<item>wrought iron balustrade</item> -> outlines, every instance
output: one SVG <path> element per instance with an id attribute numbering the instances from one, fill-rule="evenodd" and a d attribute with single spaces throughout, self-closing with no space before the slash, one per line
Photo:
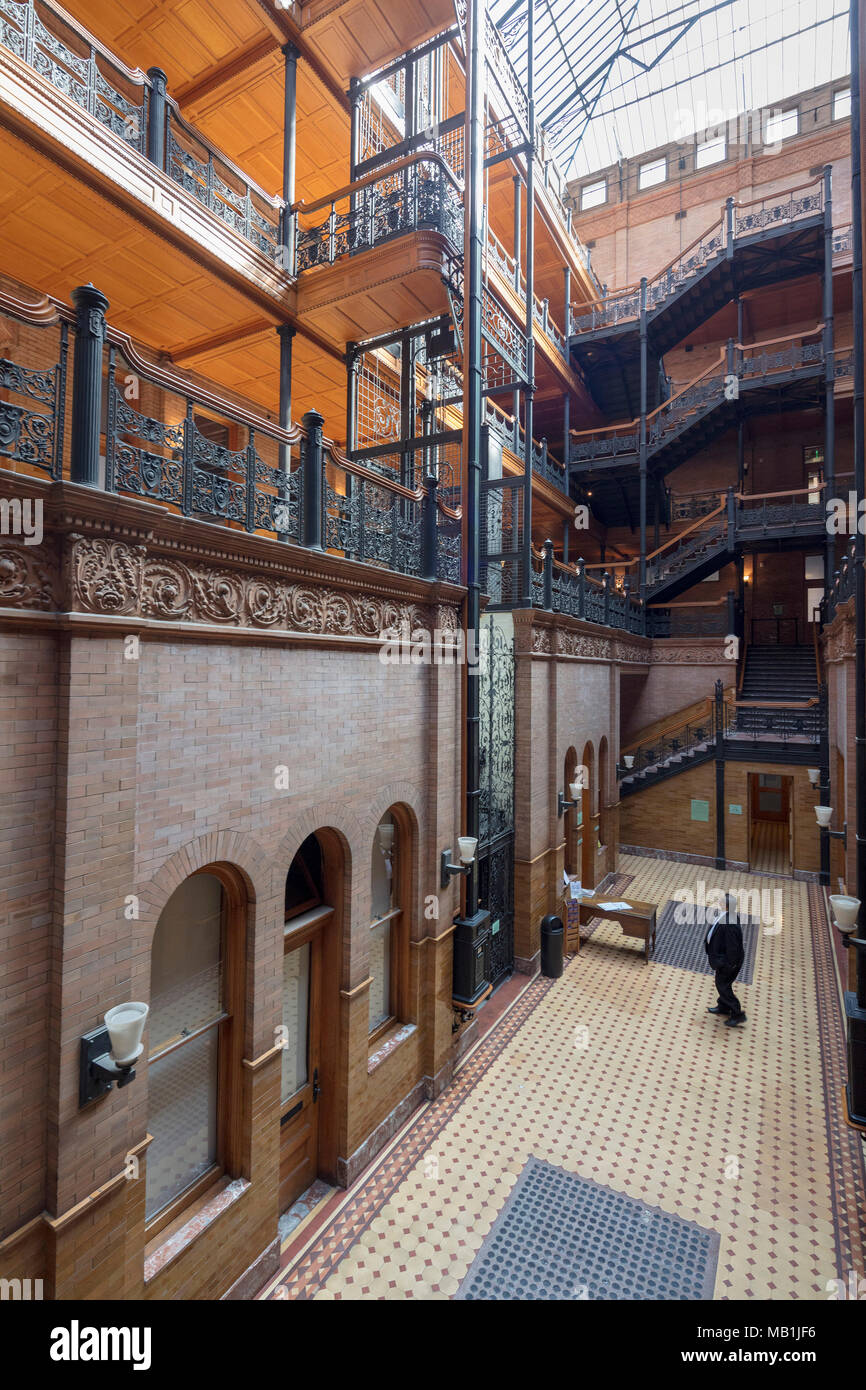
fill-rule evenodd
<path id="1" fill-rule="evenodd" d="M 824 211 L 823 177 L 817 183 L 740 205 L 729 199 L 719 220 L 657 274 L 646 281 L 646 312 L 655 312 L 716 260 L 733 248 L 733 244 L 739 237 L 750 237 L 778 226 L 789 226 Z M 633 285 L 606 293 L 590 305 L 573 307 L 571 333 L 582 334 L 638 320 L 642 309 L 641 286 Z"/>
<path id="2" fill-rule="evenodd" d="M 724 738 L 728 740 L 768 740 L 786 743 L 790 740 L 804 741 L 815 744 L 819 743 L 826 725 L 826 710 L 824 702 L 820 701 L 812 706 L 799 709 L 776 707 L 761 707 L 746 705 L 724 705 Z"/>
<path id="3" fill-rule="evenodd" d="M 270 197 L 184 120 L 172 99 L 165 93 L 164 74 L 153 68 L 149 74 L 128 68 L 68 14 L 44 0 L 0 0 L 0 44 L 29 66 L 54 87 L 140 155 L 156 159 L 165 173 L 229 226 L 275 263 L 282 265 L 281 234 L 282 199 Z"/>
<path id="4" fill-rule="evenodd" d="M 57 479 L 62 476 L 64 449 L 64 430 L 67 395 L 68 325 L 61 323 L 44 335 L 45 341 L 38 347 L 29 339 L 26 350 L 17 350 L 18 357 L 27 357 L 27 363 L 0 357 L 0 466 L 21 464 Z"/>
<path id="5" fill-rule="evenodd" d="M 853 537 L 849 543 L 832 580 L 828 592 L 821 601 L 821 623 L 826 625 L 832 622 L 839 607 L 854 596 L 856 577 L 856 543 Z"/>
<path id="6" fill-rule="evenodd" d="M 647 607 L 646 635 L 654 638 L 711 637 L 726 637 L 732 630 L 728 602 L 719 603 L 673 604 L 665 606 L 653 605 Z"/>
<path id="7" fill-rule="evenodd" d="M 671 522 L 688 522 L 700 519 L 716 509 L 719 504 L 721 495 L 719 491 L 711 491 L 692 494 L 683 494 L 671 493 L 669 500 L 669 514 Z"/>
<path id="8" fill-rule="evenodd" d="M 667 583 L 690 568 L 702 558 L 723 548 L 728 542 L 728 518 L 724 516 L 717 521 L 694 532 L 679 544 L 673 543 L 656 557 L 647 561 L 646 570 L 646 580 L 648 588 L 655 588 L 663 583 Z"/>
<path id="9" fill-rule="evenodd" d="M 441 234 L 458 255 L 463 253 L 463 215 L 461 187 L 444 160 L 430 153 L 422 152 L 397 163 L 379 175 L 361 180 L 349 191 L 343 190 L 331 200 L 327 217 L 321 220 L 321 210 L 327 203 L 317 203 L 306 209 L 299 205 L 294 211 L 297 227 L 295 238 L 295 274 L 299 274 L 375 247 L 414 231 L 431 230 Z M 314 225 L 303 226 L 300 219 L 318 214 L 319 218 Z"/>
<path id="10" fill-rule="evenodd" d="M 617 768 L 617 780 L 636 779 L 638 787 L 646 778 L 646 774 L 656 772 L 659 776 L 680 766 L 699 752 L 709 752 L 714 743 L 716 726 L 714 709 L 711 702 L 707 701 L 706 712 L 676 726 L 659 732 L 655 737 L 650 737 L 637 744 L 628 745 L 621 756 L 627 756 L 633 760 L 630 767 L 622 765 Z"/>
<path id="11" fill-rule="evenodd" d="M 418 487 L 406 486 L 384 465 L 379 472 L 346 457 L 322 436 L 322 417 L 310 411 L 301 424 L 284 430 L 238 401 L 232 401 L 143 356 L 127 336 L 108 327 L 97 304 L 106 301 L 89 286 L 77 292 L 78 313 L 53 300 L 30 305 L 0 291 L 0 313 L 32 327 L 18 360 L 0 359 L 0 469 L 75 482 L 155 504 L 182 516 L 303 546 L 334 551 L 352 559 L 421 578 L 460 583 L 461 564 L 459 474 L 456 483 L 444 455 L 440 458 L 441 492 L 435 471 Z M 82 386 L 73 393 L 67 383 L 67 357 L 77 335 L 90 346 L 75 359 Z M 76 450 L 76 430 L 90 431 L 83 465 Z M 79 399 L 96 409 L 77 416 Z M 431 467 L 427 441 L 421 441 L 426 467 Z"/>
<path id="12" fill-rule="evenodd" d="M 515 419 L 496 408 L 486 396 L 483 401 L 483 422 L 493 430 L 504 446 L 522 460 L 524 453 L 524 430 Z M 568 496 L 568 488 L 565 466 L 549 451 L 547 440 L 538 441 L 533 438 L 532 449 L 532 471 Z"/>
<path id="13" fill-rule="evenodd" d="M 553 559 L 552 546 L 547 542 L 542 553 L 532 550 L 532 605 L 589 622 L 639 635 L 646 632 L 646 608 L 630 593 L 628 581 L 620 590 L 614 585 L 611 575 L 605 572 L 602 582 L 590 577 L 582 560 L 573 567 L 563 565 Z"/>
<path id="14" fill-rule="evenodd" d="M 230 162 L 218 155 L 171 107 L 166 107 L 167 142 L 166 147 L 166 171 L 169 176 L 235 232 L 254 244 L 268 259 L 287 269 L 281 241 L 281 225 L 282 200 L 270 198 L 240 174 Z"/>

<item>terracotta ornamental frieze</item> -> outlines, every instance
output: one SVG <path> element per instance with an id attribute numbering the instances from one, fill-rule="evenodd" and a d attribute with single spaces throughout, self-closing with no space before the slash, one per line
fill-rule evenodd
<path id="1" fill-rule="evenodd" d="M 431 630 L 457 631 L 459 614 L 455 604 L 440 603 L 429 607 L 410 600 L 302 577 L 297 580 L 189 559 L 149 555 L 147 545 L 72 533 L 64 538 L 61 564 L 52 560 L 49 546 L 30 547 L 16 542 L 0 545 L 0 608 L 88 614 L 100 617 L 135 617 L 160 623 L 198 623 L 229 628 L 380 640 L 385 631 L 413 635 Z"/>

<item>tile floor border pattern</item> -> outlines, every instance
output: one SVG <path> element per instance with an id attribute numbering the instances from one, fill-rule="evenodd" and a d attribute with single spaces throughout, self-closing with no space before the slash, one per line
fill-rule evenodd
<path id="1" fill-rule="evenodd" d="M 431 1143 L 452 1118 L 483 1073 L 507 1046 L 556 981 L 545 977 L 539 977 L 531 983 L 496 1027 L 463 1062 L 451 1086 L 426 1108 L 384 1161 L 357 1189 L 337 1212 L 328 1227 L 317 1232 L 314 1246 L 302 1256 L 268 1292 L 267 1298 L 311 1299 L 319 1291 Z M 277 1287 L 285 1288 L 285 1294 L 276 1295 Z"/>
<path id="2" fill-rule="evenodd" d="M 863 1277 L 866 1254 L 866 1210 L 861 1209 L 866 1183 L 866 1167 L 861 1136 L 846 1124 L 842 1110 L 842 1092 L 847 1073 L 846 1026 L 839 993 L 830 924 L 826 912 L 823 890 L 817 885 L 808 884 L 810 927 L 814 962 L 824 1096 L 828 1170 L 831 1188 L 838 1267 L 837 1275 L 845 1278 L 850 1269 Z"/>

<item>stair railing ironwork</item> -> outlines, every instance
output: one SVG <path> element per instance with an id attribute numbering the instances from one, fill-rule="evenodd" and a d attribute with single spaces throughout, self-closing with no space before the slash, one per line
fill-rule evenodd
<path id="1" fill-rule="evenodd" d="M 706 714 L 663 731 L 655 737 L 627 747 L 620 756 L 627 755 L 635 759 L 631 769 L 621 765 L 617 770 L 618 780 L 637 779 L 639 774 L 645 774 L 639 781 L 646 782 L 646 773 L 656 772 L 660 775 L 671 771 L 672 767 L 693 761 L 692 755 L 699 751 L 705 752 L 712 749 L 715 736 L 714 710 L 709 706 Z"/>
<path id="2" fill-rule="evenodd" d="M 741 204 L 729 199 L 722 209 L 719 219 L 647 282 L 647 306 L 655 312 L 709 266 L 732 250 L 734 242 L 741 237 L 751 237 L 772 227 L 794 224 L 823 211 L 823 175 L 813 183 Z M 610 292 L 591 303 L 572 307 L 572 334 L 588 333 L 636 321 L 640 313 L 640 286 L 630 285 Z"/>
<path id="3" fill-rule="evenodd" d="M 824 362 L 823 325 L 818 325 L 812 330 L 744 346 L 730 339 L 716 359 L 694 378 L 682 386 L 647 415 L 648 457 L 656 454 L 672 440 L 720 406 L 739 400 L 739 383 L 755 383 L 779 374 L 815 374 Z M 581 431 L 572 431 L 570 437 L 570 461 L 579 465 L 610 464 L 619 458 L 637 456 L 641 420 L 637 419 L 614 425 L 604 425 Z"/>
<path id="4" fill-rule="evenodd" d="M 151 160 L 202 205 L 281 268 L 281 222 L 284 206 L 282 199 L 271 197 L 184 119 L 165 87 L 165 74 L 155 67 L 147 73 L 126 66 L 69 14 L 45 0 L 0 0 L 0 44 L 136 153 Z"/>
<path id="5" fill-rule="evenodd" d="M 827 625 L 833 621 L 839 607 L 854 596 L 855 574 L 855 558 L 856 540 L 852 537 L 833 576 L 828 592 L 821 601 L 820 621 L 822 625 Z"/>

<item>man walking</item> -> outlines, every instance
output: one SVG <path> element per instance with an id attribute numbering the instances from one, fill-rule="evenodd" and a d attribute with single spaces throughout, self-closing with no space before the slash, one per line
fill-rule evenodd
<path id="1" fill-rule="evenodd" d="M 732 988 L 733 983 L 742 967 L 745 957 L 742 929 L 740 925 L 735 893 L 728 893 L 727 898 L 727 912 L 719 912 L 706 933 L 705 947 L 709 963 L 715 974 L 715 983 L 718 996 L 717 1006 L 708 1008 L 710 1013 L 716 1015 L 726 1015 L 725 1026 L 734 1028 L 746 1021 L 746 1015 Z"/>

